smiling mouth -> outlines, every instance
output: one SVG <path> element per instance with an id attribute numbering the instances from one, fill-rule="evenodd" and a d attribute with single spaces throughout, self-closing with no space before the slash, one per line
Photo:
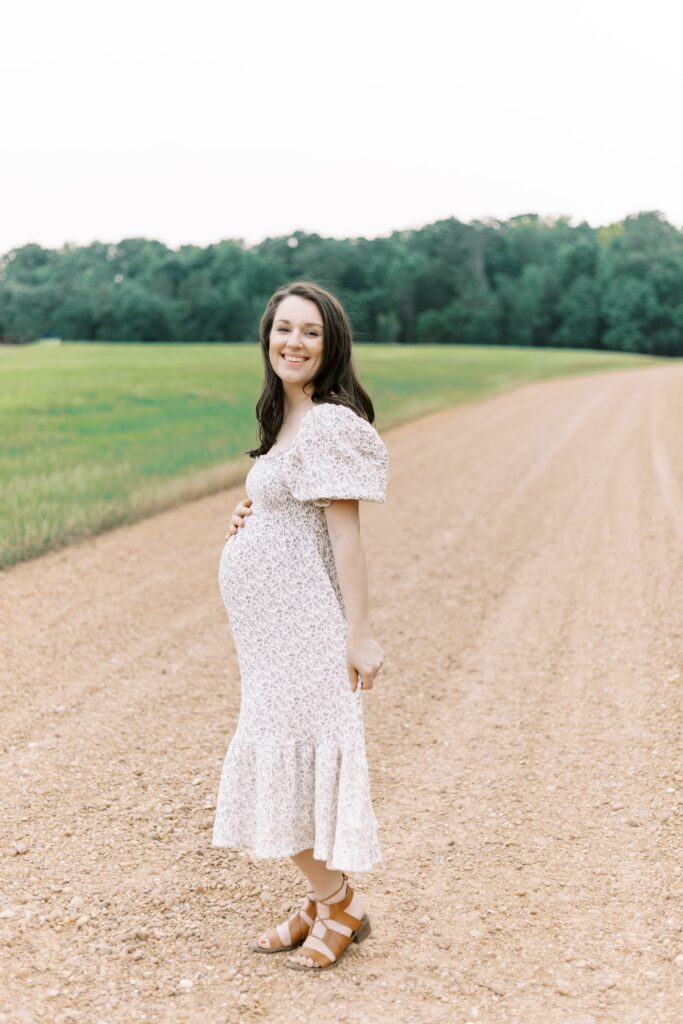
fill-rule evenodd
<path id="1" fill-rule="evenodd" d="M 285 361 L 289 363 L 294 364 L 302 363 L 308 360 L 308 357 L 291 357 L 287 355 L 283 355 L 282 357 Z"/>

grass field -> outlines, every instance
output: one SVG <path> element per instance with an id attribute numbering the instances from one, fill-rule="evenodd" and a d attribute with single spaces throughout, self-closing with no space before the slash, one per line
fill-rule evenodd
<path id="1" fill-rule="evenodd" d="M 258 346 L 252 344 L 37 344 L 18 348 L 0 347 L 0 568 L 231 485 L 243 478 L 252 462 L 243 452 L 258 443 L 254 411 L 262 375 Z M 377 345 L 355 346 L 356 367 L 375 404 L 379 432 L 398 423 L 450 405 L 486 396 L 531 380 L 638 366 L 662 360 L 628 354 L 559 349 Z"/>

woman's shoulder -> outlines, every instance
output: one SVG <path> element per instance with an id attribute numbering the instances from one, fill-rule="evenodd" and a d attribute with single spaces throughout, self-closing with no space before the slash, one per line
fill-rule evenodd
<path id="1" fill-rule="evenodd" d="M 332 500 L 347 498 L 372 501 L 384 501 L 388 474 L 388 455 L 386 445 L 372 424 L 349 406 L 333 402 L 319 402 L 302 419 L 296 445 L 292 448 L 289 468 L 292 495 L 300 501 L 315 500 L 322 508 Z"/>
<path id="2" fill-rule="evenodd" d="M 302 454 L 315 453 L 317 457 L 326 452 L 342 460 L 353 455 L 367 455 L 373 458 L 386 459 L 386 444 L 374 426 L 363 416 L 350 407 L 340 403 L 320 402 L 303 418 L 298 438 L 297 448 Z"/>
<path id="3" fill-rule="evenodd" d="M 326 401 L 314 405 L 307 418 L 318 427 L 326 427 L 330 425 L 347 425 L 351 428 L 357 430 L 376 433 L 375 427 L 363 416 L 346 404 Z"/>

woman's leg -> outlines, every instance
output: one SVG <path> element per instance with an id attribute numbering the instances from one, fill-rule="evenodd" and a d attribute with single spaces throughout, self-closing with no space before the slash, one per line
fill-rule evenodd
<path id="1" fill-rule="evenodd" d="M 307 891 L 311 899 L 327 898 L 334 895 L 333 903 L 338 898 L 343 898 L 345 890 L 341 871 L 332 871 L 327 868 L 324 861 L 313 859 L 313 849 L 309 848 L 298 853 L 291 858 L 308 880 Z M 271 945 L 267 930 L 257 940 L 260 946 L 267 948 Z"/>
<path id="2" fill-rule="evenodd" d="M 324 861 L 316 860 L 313 856 L 313 850 L 309 848 L 290 857 L 309 881 L 310 886 L 315 892 L 316 899 L 331 904 L 341 901 L 346 895 L 347 887 L 341 871 L 328 870 Z M 366 911 L 365 906 L 359 894 L 354 891 L 354 911 L 361 917 Z M 304 954 L 294 953 L 291 958 L 305 965 L 315 967 L 316 963 Z"/>
<path id="3" fill-rule="evenodd" d="M 328 869 L 324 861 L 316 860 L 313 856 L 313 849 L 309 848 L 290 857 L 310 882 L 310 888 L 315 891 L 316 899 L 324 899 L 333 894 L 341 887 L 343 880 L 342 872 Z"/>

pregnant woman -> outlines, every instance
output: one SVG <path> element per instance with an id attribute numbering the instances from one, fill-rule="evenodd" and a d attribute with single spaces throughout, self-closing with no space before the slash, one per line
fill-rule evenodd
<path id="1" fill-rule="evenodd" d="M 317 971 L 335 966 L 352 941 L 361 941 L 371 930 L 363 897 L 349 885 L 347 872 L 364 872 L 381 859 L 371 798 L 364 734 L 362 691 L 371 689 L 383 662 L 383 650 L 370 634 L 366 562 L 360 538 L 359 500 L 384 502 L 388 477 L 388 450 L 373 425 L 374 405 L 357 378 L 352 362 L 352 331 L 347 315 L 335 295 L 311 281 L 297 281 L 275 292 L 267 304 L 259 326 L 265 378 L 256 409 L 261 444 L 249 453 L 255 460 L 246 478 L 247 501 L 237 506 L 219 564 L 219 588 L 230 620 L 241 676 L 241 700 L 238 724 L 229 744 L 220 779 L 212 845 L 247 849 L 256 857 L 291 858 L 308 882 L 301 906 L 290 918 L 266 929 L 250 946 L 257 952 L 272 953 L 300 948 L 284 962 L 295 969 Z"/>

